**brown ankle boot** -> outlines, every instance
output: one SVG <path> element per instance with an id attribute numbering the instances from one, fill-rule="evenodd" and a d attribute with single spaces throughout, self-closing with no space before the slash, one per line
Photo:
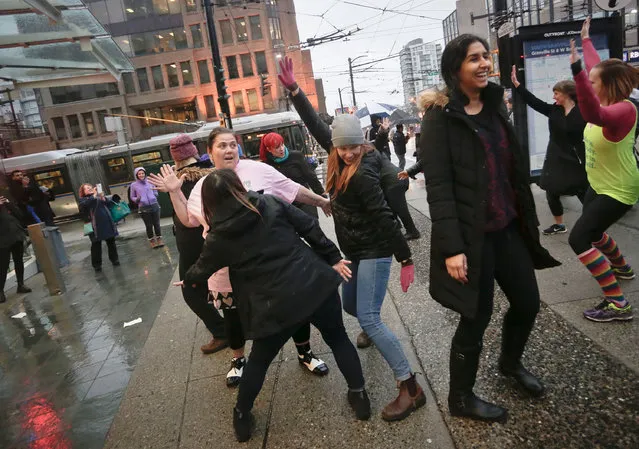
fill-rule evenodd
<path id="1" fill-rule="evenodd" d="M 382 414 L 382 418 L 386 421 L 398 421 L 406 418 L 414 411 L 426 404 L 426 398 L 422 389 L 418 383 L 413 373 L 410 378 L 399 383 L 399 387 L 400 391 L 398 397 L 393 401 L 384 407 Z"/>
<path id="2" fill-rule="evenodd" d="M 165 245 L 161 236 L 157 236 L 156 239 L 156 247 L 164 247 Z"/>
<path id="3" fill-rule="evenodd" d="M 155 238 L 150 238 L 149 240 L 148 238 L 150 245 L 150 247 L 153 249 L 157 247 L 157 246 Z"/>

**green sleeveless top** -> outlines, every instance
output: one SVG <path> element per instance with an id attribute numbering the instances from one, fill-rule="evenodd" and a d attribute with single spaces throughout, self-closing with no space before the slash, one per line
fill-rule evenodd
<path id="1" fill-rule="evenodd" d="M 626 136 L 620 142 L 611 142 L 604 137 L 602 127 L 588 123 L 584 131 L 584 138 L 586 153 L 586 170 L 589 183 L 596 193 L 609 196 L 622 203 L 633 206 L 639 200 L 639 170 L 634 153 L 635 132 L 637 125 L 637 118 L 635 124 Z"/>

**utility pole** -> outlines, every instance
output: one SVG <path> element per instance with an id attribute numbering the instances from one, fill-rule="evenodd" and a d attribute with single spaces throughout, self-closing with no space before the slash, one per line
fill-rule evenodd
<path id="1" fill-rule="evenodd" d="M 352 61 L 350 57 L 348 58 L 349 70 L 350 78 L 352 93 L 353 105 L 355 110 L 357 110 L 357 105 L 355 95 L 354 80 L 353 78 Z"/>
<path id="2" fill-rule="evenodd" d="M 343 113 L 343 109 L 344 109 L 343 105 L 341 88 L 338 88 L 338 92 L 340 101 L 341 112 Z"/>
<path id="3" fill-rule="evenodd" d="M 213 11 L 213 7 L 210 0 L 203 0 L 205 11 L 208 31 L 212 54 L 216 87 L 218 94 L 218 100 L 222 114 L 223 114 L 226 127 L 232 130 L 232 123 L 229 102 L 230 95 L 226 93 L 227 87 L 224 83 L 226 79 L 224 76 L 224 69 L 222 65 L 219 45 L 215 28 L 215 24 Z"/>

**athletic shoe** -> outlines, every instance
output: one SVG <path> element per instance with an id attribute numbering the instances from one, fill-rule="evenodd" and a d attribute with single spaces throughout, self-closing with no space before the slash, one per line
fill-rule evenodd
<path id="1" fill-rule="evenodd" d="M 240 412 L 237 408 L 233 408 L 233 424 L 237 441 L 240 442 L 244 442 L 249 440 L 251 436 L 251 432 L 253 424 L 253 416 L 250 412 L 246 413 Z"/>
<path id="2" fill-rule="evenodd" d="M 628 321 L 633 319 L 633 314 L 631 305 L 629 304 L 623 307 L 618 307 L 612 302 L 606 299 L 594 308 L 589 310 L 584 311 L 584 317 L 592 321 L 601 322 L 609 322 L 617 320 L 620 321 Z"/>
<path id="3" fill-rule="evenodd" d="M 358 420 L 369 420 L 371 413 L 370 401 L 368 396 L 366 390 L 363 390 L 358 392 L 348 391 L 347 395 L 348 401 L 356 416 Z"/>
<path id="4" fill-rule="evenodd" d="M 553 225 L 542 231 L 544 235 L 551 235 L 562 234 L 567 232 L 567 227 L 563 224 L 553 224 Z"/>
<path id="5" fill-rule="evenodd" d="M 246 357 L 241 357 L 239 358 L 233 358 L 231 364 L 231 368 L 227 374 L 226 379 L 226 383 L 227 387 L 237 387 L 241 380 L 243 374 L 243 370 L 246 364 Z"/>
<path id="6" fill-rule="evenodd" d="M 328 374 L 329 370 L 325 362 L 314 355 L 311 350 L 302 355 L 298 355 L 298 361 L 300 365 L 305 367 L 314 374 L 321 376 Z"/>
<path id="7" fill-rule="evenodd" d="M 625 267 L 611 267 L 612 270 L 617 279 L 626 280 L 630 280 L 635 279 L 636 276 L 634 271 L 631 267 L 627 266 Z"/>

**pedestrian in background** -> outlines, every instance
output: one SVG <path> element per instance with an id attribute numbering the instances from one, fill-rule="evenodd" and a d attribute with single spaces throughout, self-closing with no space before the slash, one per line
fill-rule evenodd
<path id="1" fill-rule="evenodd" d="M 115 239 L 118 235 L 117 227 L 113 221 L 109 207 L 114 204 L 110 199 L 106 198 L 102 192 L 98 193 L 97 189 L 91 184 L 82 184 L 79 189 L 79 206 L 80 212 L 85 221 L 85 234 L 90 238 L 91 244 L 91 261 L 95 272 L 102 272 L 102 242 L 105 241 L 107 246 L 109 259 L 114 267 L 120 265 Z"/>
<path id="2" fill-rule="evenodd" d="M 487 421 L 506 422 L 506 409 L 478 398 L 473 392 L 483 344 L 483 336 L 492 316 L 495 279 L 511 304 L 504 318 L 499 368 L 502 374 L 512 378 L 532 397 L 542 396 L 545 389 L 541 381 L 523 367 L 521 359 L 540 307 L 539 290 L 534 270 L 560 265 L 541 245 L 534 200 L 530 187 L 528 154 L 519 144 L 503 103 L 503 88 L 487 81 L 492 69 L 492 60 L 487 42 L 478 36 L 463 34 L 447 44 L 442 56 L 441 71 L 446 85 L 444 91 L 428 92 L 422 96 L 421 104 L 425 111 L 421 127 L 420 158 L 423 166 L 432 223 L 430 276 L 430 294 L 441 304 L 460 313 L 461 317 L 451 345 L 448 405 L 451 415 Z"/>
<path id="3" fill-rule="evenodd" d="M 24 242 L 26 235 L 20 219 L 21 213 L 19 209 L 4 196 L 0 196 L 0 303 L 6 302 L 6 298 L 4 293 L 4 289 L 10 263 L 11 256 L 14 262 L 14 267 L 17 284 L 17 293 L 28 293 L 33 291 L 24 284 L 24 264 L 23 260 Z"/>
<path id="4" fill-rule="evenodd" d="M 409 136 L 404 135 L 403 128 L 403 124 L 396 124 L 396 131 L 393 136 L 392 140 L 395 153 L 399 161 L 399 168 L 402 172 L 404 170 L 406 163 L 406 148 L 409 138 Z"/>
<path id="5" fill-rule="evenodd" d="M 164 246 L 161 233 L 160 218 L 160 207 L 157 199 L 158 193 L 147 180 L 145 168 L 139 167 L 134 169 L 134 177 L 137 179 L 131 185 L 130 194 L 132 201 L 138 205 L 138 211 L 144 221 L 147 235 L 151 248 L 155 248 Z"/>

